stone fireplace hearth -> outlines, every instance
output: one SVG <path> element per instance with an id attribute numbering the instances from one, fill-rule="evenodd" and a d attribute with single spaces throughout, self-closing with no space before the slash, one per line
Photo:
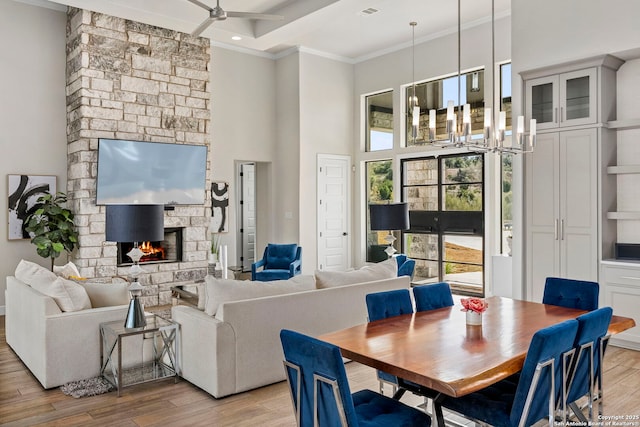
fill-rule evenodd
<path id="1" fill-rule="evenodd" d="M 74 212 L 79 233 L 79 248 L 73 258 L 83 276 L 93 278 L 107 278 L 118 275 L 127 276 L 129 267 L 119 262 L 117 244 L 105 241 L 105 206 L 96 205 L 97 148 L 99 138 L 122 139 L 166 143 L 209 145 L 209 131 L 211 118 L 209 73 L 211 50 L 209 40 L 85 10 L 70 8 L 67 14 L 67 122 L 68 152 L 67 189 L 71 208 Z M 207 234 L 210 212 L 210 195 L 206 194 L 205 205 L 178 206 L 165 212 L 165 227 L 182 229 L 181 258 L 171 262 L 147 263 L 144 268 L 148 272 L 139 278 L 144 287 L 142 302 L 148 306 L 171 303 L 171 287 L 203 278 L 206 272 L 209 243 Z M 211 150 L 209 146 L 206 188 L 210 185 Z"/>

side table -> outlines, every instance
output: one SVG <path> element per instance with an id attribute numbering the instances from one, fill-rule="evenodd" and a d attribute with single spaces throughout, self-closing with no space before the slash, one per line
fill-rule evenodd
<path id="1" fill-rule="evenodd" d="M 113 321 L 100 324 L 100 357 L 101 375 L 118 389 L 116 394 L 120 397 L 122 388 L 172 377 L 177 382 L 179 371 L 178 349 L 180 345 L 180 335 L 179 324 L 154 314 L 147 314 L 146 319 L 147 325 L 142 328 L 128 329 L 124 327 L 124 321 Z M 128 341 L 136 339 L 128 337 L 136 337 L 142 341 L 141 351 L 139 355 L 123 348 L 128 346 Z M 123 351 L 127 357 L 127 366 L 123 368 Z M 145 350 L 150 350 L 149 354 L 145 356 Z"/>

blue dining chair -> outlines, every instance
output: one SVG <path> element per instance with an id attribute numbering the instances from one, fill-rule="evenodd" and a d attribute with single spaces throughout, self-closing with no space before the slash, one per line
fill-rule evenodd
<path id="1" fill-rule="evenodd" d="M 599 285 L 595 282 L 553 277 L 547 277 L 545 283 L 543 298 L 542 303 L 591 311 L 598 308 Z"/>
<path id="2" fill-rule="evenodd" d="M 602 374 L 601 370 L 602 362 L 601 358 L 604 352 L 604 342 L 612 316 L 612 307 L 603 307 L 580 316 L 576 319 L 578 323 L 578 329 L 574 345 L 576 349 L 576 355 L 570 371 L 570 375 L 567 385 L 568 392 L 566 398 L 568 406 L 580 421 L 587 423 L 594 420 L 593 415 L 593 407 L 594 397 L 598 397 L 599 414 L 602 414 Z M 587 394 L 588 420 L 576 401 Z"/>
<path id="3" fill-rule="evenodd" d="M 351 394 L 342 356 L 339 348 L 331 344 L 291 330 L 281 330 L 280 335 L 284 353 L 284 367 L 298 427 L 331 426 L 357 427 L 417 426 L 430 427 L 431 418 L 426 414 L 397 401 L 369 390 L 362 390 Z"/>
<path id="4" fill-rule="evenodd" d="M 548 418 L 550 427 L 554 425 L 555 403 L 563 386 L 563 381 L 567 373 L 563 371 L 565 353 L 573 352 L 573 345 L 578 327 L 578 321 L 572 319 L 542 329 L 535 333 L 530 344 L 521 372 L 488 387 L 458 398 L 444 396 L 439 402 L 442 406 L 474 420 L 487 423 L 496 427 L 530 426 L 542 419 Z"/>
<path id="5" fill-rule="evenodd" d="M 397 271 L 397 276 L 408 276 L 413 279 L 416 261 L 410 258 L 404 254 L 398 254 L 394 256 L 397 263 L 398 270 Z"/>
<path id="6" fill-rule="evenodd" d="M 275 244 L 269 243 L 265 249 L 263 254 L 263 258 L 253 263 L 251 267 L 253 281 L 262 281 L 285 280 L 301 273 L 301 258 L 302 248 L 296 244 Z"/>
<path id="7" fill-rule="evenodd" d="M 365 300 L 368 314 L 368 318 L 370 322 L 404 314 L 409 314 L 413 313 L 413 306 L 411 300 L 410 291 L 407 289 L 397 289 L 399 290 L 386 291 L 368 294 L 366 295 Z M 384 384 L 386 383 L 392 386 L 394 398 L 399 399 L 407 389 L 398 387 L 398 378 L 391 374 L 378 370 L 377 375 L 379 382 L 379 390 L 382 395 L 384 392 Z"/>
<path id="8" fill-rule="evenodd" d="M 413 287 L 413 291 L 417 312 L 426 311 L 447 307 L 453 306 L 454 304 L 450 287 L 448 283 L 444 282 L 421 285 Z"/>

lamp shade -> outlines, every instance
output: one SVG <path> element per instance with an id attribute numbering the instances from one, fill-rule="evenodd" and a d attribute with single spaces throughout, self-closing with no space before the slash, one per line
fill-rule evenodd
<path id="1" fill-rule="evenodd" d="M 372 231 L 387 230 L 405 230 L 409 228 L 409 216 L 407 203 L 397 203 L 393 204 L 369 204 L 370 214 L 370 225 Z"/>
<path id="2" fill-rule="evenodd" d="M 106 205 L 106 241 L 117 242 L 129 242 L 162 241 L 164 238 L 164 205 L 141 205 Z"/>

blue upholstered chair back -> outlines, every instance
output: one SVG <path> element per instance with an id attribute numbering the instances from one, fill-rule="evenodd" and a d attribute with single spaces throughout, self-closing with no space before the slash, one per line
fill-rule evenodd
<path id="1" fill-rule="evenodd" d="M 265 252 L 266 264 L 265 269 L 284 269 L 288 270 L 291 263 L 297 259 L 298 245 L 296 244 L 268 244 Z"/>
<path id="2" fill-rule="evenodd" d="M 519 379 L 510 414 L 511 425 L 517 426 L 523 412 L 529 388 L 532 383 L 538 363 L 554 358 L 554 396 L 558 398 L 562 385 L 562 355 L 572 349 L 579 323 L 575 320 L 568 320 L 561 323 L 539 330 L 532 338 Z M 548 368 L 542 368 L 542 373 L 527 416 L 524 425 L 531 425 L 549 415 L 549 395 L 551 384 Z"/>
<path id="3" fill-rule="evenodd" d="M 569 389 L 567 403 L 573 402 L 588 393 L 590 388 L 590 365 L 589 361 L 591 348 L 586 347 L 580 352 L 580 347 L 587 345 L 592 342 L 593 356 L 593 372 L 594 378 L 600 368 L 599 349 L 600 343 L 602 339 L 607 333 L 612 316 L 612 307 L 604 307 L 580 316 L 576 319 L 578 322 L 578 329 L 574 345 L 577 351 L 575 361 L 572 369 L 573 381 Z"/>
<path id="4" fill-rule="evenodd" d="M 598 308 L 599 285 L 595 282 L 577 280 L 562 278 L 549 277 L 546 279 L 542 303 L 591 311 Z"/>
<path id="5" fill-rule="evenodd" d="M 454 304 L 450 287 L 448 283 L 444 282 L 440 282 L 440 283 L 415 286 L 413 290 L 416 307 L 417 312 L 425 311 L 453 306 Z"/>
<path id="6" fill-rule="evenodd" d="M 399 254 L 395 256 L 398 268 L 397 276 L 408 276 L 413 278 L 415 267 L 416 262 L 412 259 L 403 254 Z"/>
<path id="7" fill-rule="evenodd" d="M 319 426 L 341 426 L 338 408 L 342 405 L 348 426 L 357 426 L 358 422 L 343 362 L 339 348 L 333 345 L 299 333 L 294 331 L 282 330 L 280 336 L 286 361 L 300 367 L 300 373 L 291 367 L 286 367 L 287 374 L 295 406 L 298 398 L 296 385 L 298 381 L 298 375 L 301 375 L 300 407 L 295 409 L 300 412 L 300 427 L 313 427 L 314 389 L 314 373 L 326 378 L 335 380 L 339 389 L 339 403 L 335 398 L 332 389 L 329 385 L 322 383 L 319 388 L 318 403 Z"/>
<path id="8" fill-rule="evenodd" d="M 365 298 L 368 314 L 369 322 L 374 321 L 404 314 L 409 314 L 413 313 L 413 308 L 410 293 L 408 289 L 399 289 L 397 290 L 387 291 L 367 294 Z"/>

